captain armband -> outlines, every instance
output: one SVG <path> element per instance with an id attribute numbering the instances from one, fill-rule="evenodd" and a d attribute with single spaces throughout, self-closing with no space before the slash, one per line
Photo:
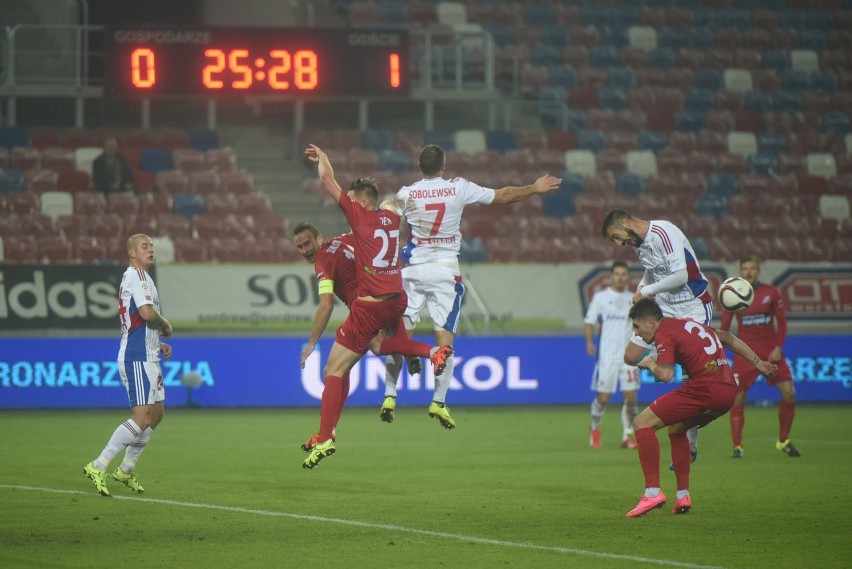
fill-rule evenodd
<path id="1" fill-rule="evenodd" d="M 318 294 L 333 294 L 334 282 L 331 280 L 322 280 L 318 282 Z"/>

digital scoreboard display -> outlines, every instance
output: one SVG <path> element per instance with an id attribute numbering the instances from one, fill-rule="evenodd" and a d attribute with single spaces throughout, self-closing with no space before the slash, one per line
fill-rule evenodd
<path id="1" fill-rule="evenodd" d="M 107 91 L 113 95 L 143 97 L 197 95 L 208 97 L 252 95 L 339 96 L 406 96 L 410 91 L 408 68 L 408 36 L 405 31 L 393 30 L 374 31 L 345 29 L 277 28 L 228 28 L 214 27 L 174 28 L 137 27 L 108 28 L 106 47 Z"/>

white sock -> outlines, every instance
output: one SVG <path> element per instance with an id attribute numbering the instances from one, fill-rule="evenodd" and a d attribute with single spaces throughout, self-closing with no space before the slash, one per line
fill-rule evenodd
<path id="1" fill-rule="evenodd" d="M 622 407 L 621 415 L 623 427 L 623 439 L 634 436 L 634 430 L 632 426 L 632 423 L 638 413 L 638 405 L 629 405 L 625 402 Z"/>
<path id="2" fill-rule="evenodd" d="M 401 354 L 394 354 L 386 356 L 385 363 L 386 367 L 385 374 L 385 397 L 397 397 L 397 385 L 402 368 L 404 359 Z"/>
<path id="3" fill-rule="evenodd" d="M 698 431 L 698 427 L 693 427 L 687 430 L 687 437 L 689 441 L 690 445 L 691 452 L 697 452 L 697 444 L 699 432 Z"/>
<path id="4" fill-rule="evenodd" d="M 450 356 L 446 362 L 446 367 L 443 373 L 439 376 L 435 377 L 435 387 L 433 397 L 433 401 L 440 403 L 444 403 L 452 379 L 452 375 L 454 367 L 454 357 Z"/>
<path id="5" fill-rule="evenodd" d="M 657 497 L 661 493 L 661 489 L 658 487 L 652 487 L 650 488 L 646 488 L 645 491 L 645 497 L 653 498 Z"/>
<path id="6" fill-rule="evenodd" d="M 591 429 L 594 430 L 599 428 L 605 411 L 605 405 L 600 405 L 596 397 L 591 404 Z"/>
<path id="7" fill-rule="evenodd" d="M 131 419 L 129 419 L 117 427 L 106 446 L 101 452 L 100 456 L 93 462 L 96 467 L 102 469 L 106 469 L 112 460 L 134 440 L 143 430 Z"/>
<path id="8" fill-rule="evenodd" d="M 687 490 L 677 490 L 676 495 L 676 499 L 679 500 L 689 495 L 689 491 Z"/>
<path id="9" fill-rule="evenodd" d="M 133 472 L 140 455 L 149 441 L 153 433 L 153 429 L 148 427 L 127 445 L 125 455 L 120 467 L 125 473 L 129 473 Z"/>

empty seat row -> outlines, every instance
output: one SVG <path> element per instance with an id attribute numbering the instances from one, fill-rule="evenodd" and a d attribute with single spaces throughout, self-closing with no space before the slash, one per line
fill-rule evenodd
<path id="1" fill-rule="evenodd" d="M 152 148 L 175 149 L 185 147 L 191 147 L 204 151 L 220 147 L 218 131 L 208 129 L 198 129 L 187 132 L 182 129 L 169 128 L 155 129 L 100 129 L 41 127 L 0 126 L 0 147 L 10 148 L 31 146 L 41 149 L 52 147 L 60 147 L 74 149 L 85 147 L 101 147 L 106 138 L 116 137 L 122 147 L 139 149 Z"/>

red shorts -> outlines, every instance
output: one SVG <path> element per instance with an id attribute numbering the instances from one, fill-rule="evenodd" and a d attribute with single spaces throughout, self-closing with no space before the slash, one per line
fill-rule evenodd
<path id="1" fill-rule="evenodd" d="M 364 354 L 369 348 L 370 343 L 380 331 L 386 329 L 397 330 L 407 304 L 407 297 L 404 291 L 384 301 L 378 302 L 365 301 L 357 299 L 352 303 L 348 317 L 337 330 L 336 339 L 337 343 L 354 352 Z"/>
<path id="2" fill-rule="evenodd" d="M 744 391 L 748 391 L 762 373 L 749 362 L 737 354 L 734 358 L 733 367 L 734 374 L 738 381 L 739 390 Z M 781 361 L 777 363 L 778 369 L 775 377 L 765 377 L 766 381 L 768 385 L 774 385 L 786 381 L 792 381 L 793 379 L 789 366 L 785 357 L 782 356 Z M 755 352 L 764 360 L 768 353 Z"/>
<path id="3" fill-rule="evenodd" d="M 736 385 L 712 381 L 703 381 L 699 380 L 687 383 L 655 400 L 650 406 L 651 410 L 667 425 L 682 423 L 688 428 L 695 426 L 701 427 L 728 412 L 732 406 L 736 397 L 737 389 Z"/>

